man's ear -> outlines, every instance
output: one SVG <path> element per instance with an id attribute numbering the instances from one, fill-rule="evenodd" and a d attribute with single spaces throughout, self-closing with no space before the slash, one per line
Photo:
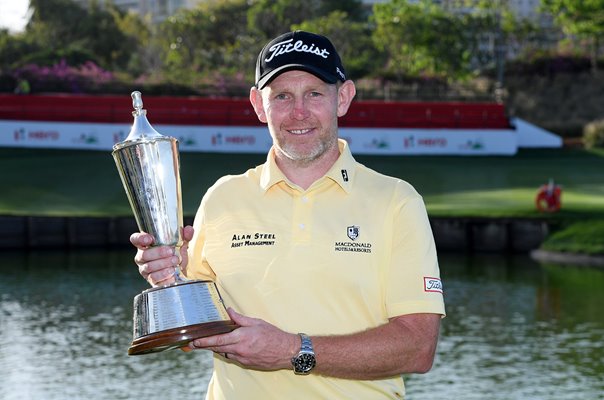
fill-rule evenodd
<path id="1" fill-rule="evenodd" d="M 249 99 L 256 113 L 259 120 L 264 123 L 267 123 L 267 121 L 263 105 L 262 98 L 262 94 L 260 90 L 253 86 L 250 90 L 250 95 Z"/>
<path id="2" fill-rule="evenodd" d="M 353 81 L 347 80 L 338 88 L 338 101 L 337 116 L 340 117 L 344 116 L 347 112 L 352 101 L 356 93 L 356 88 Z"/>

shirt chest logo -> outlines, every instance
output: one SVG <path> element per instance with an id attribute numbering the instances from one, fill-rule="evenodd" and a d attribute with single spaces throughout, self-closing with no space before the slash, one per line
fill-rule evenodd
<path id="1" fill-rule="evenodd" d="M 336 241 L 334 245 L 334 250 L 337 252 L 349 252 L 372 253 L 372 247 L 371 243 L 365 242 L 359 242 L 355 241 L 360 237 L 360 227 L 355 225 L 347 226 L 347 237 L 352 241 Z"/>
<path id="2" fill-rule="evenodd" d="M 253 233 L 240 233 L 233 234 L 231 241 L 231 248 L 245 247 L 256 246 L 274 246 L 276 243 L 276 234 L 270 233 L 255 232 Z"/>
<path id="3" fill-rule="evenodd" d="M 347 236 L 353 241 L 357 239 L 359 235 L 359 230 L 360 230 L 359 226 L 349 226 L 347 229 Z"/>

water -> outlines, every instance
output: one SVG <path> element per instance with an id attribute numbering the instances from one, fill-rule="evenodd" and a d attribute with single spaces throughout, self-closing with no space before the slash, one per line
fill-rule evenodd
<path id="1" fill-rule="evenodd" d="M 149 398 L 172 399 L 203 399 L 211 368 L 211 358 L 205 351 L 186 353 L 179 351 L 133 357 L 126 354 L 132 339 L 132 298 L 148 286 L 138 275 L 132 260 L 133 252 L 109 253 L 88 251 L 68 254 L 60 253 L 47 253 L 0 255 L 0 270 L 2 274 L 0 285 L 0 399 L 85 400 Z"/>
<path id="2" fill-rule="evenodd" d="M 540 265 L 525 257 L 481 256 L 470 257 L 444 254 L 440 258 L 445 287 L 448 317 L 443 320 L 439 347 L 434 367 L 428 374 L 407 376 L 407 400 L 458 399 L 580 400 L 604 399 L 604 351 L 601 345 L 604 335 L 604 270 L 571 266 Z M 133 252 L 82 251 L 73 253 L 1 253 L 0 259 L 0 400 L 42 399 L 47 400 L 162 398 L 203 399 L 211 368 L 211 355 L 201 351 L 186 353 L 175 351 L 132 357 L 125 355 L 131 340 L 132 298 L 146 287 L 132 263 Z"/>
<path id="3" fill-rule="evenodd" d="M 441 342 L 433 371 L 428 375 L 411 377 L 408 381 L 411 400 L 435 398 L 429 395 L 435 391 L 453 399 L 604 399 L 604 351 L 601 346 L 604 335 L 604 271 L 570 266 L 539 265 L 526 258 L 507 259 L 493 256 L 468 258 L 454 257 L 443 257 L 441 263 L 446 284 L 447 318 L 443 321 Z"/>

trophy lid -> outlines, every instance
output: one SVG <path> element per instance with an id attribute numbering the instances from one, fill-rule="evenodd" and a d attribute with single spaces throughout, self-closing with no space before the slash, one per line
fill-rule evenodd
<path id="1" fill-rule="evenodd" d="M 130 131 L 128 135 L 124 141 L 113 145 L 115 150 L 134 143 L 165 139 L 172 139 L 162 135 L 154 129 L 148 121 L 146 116 L 147 110 L 143 109 L 143 104 L 141 92 L 137 91 L 131 92 L 131 94 L 134 111 L 132 113 L 134 121 Z"/>

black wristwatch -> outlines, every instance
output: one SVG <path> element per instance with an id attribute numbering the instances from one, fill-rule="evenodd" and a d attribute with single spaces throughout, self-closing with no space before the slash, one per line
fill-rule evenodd
<path id="1" fill-rule="evenodd" d="M 303 333 L 299 333 L 301 340 L 301 348 L 298 354 L 291 360 L 293 368 L 294 374 L 304 375 L 308 375 L 315 366 L 316 362 L 315 355 L 310 337 Z"/>

